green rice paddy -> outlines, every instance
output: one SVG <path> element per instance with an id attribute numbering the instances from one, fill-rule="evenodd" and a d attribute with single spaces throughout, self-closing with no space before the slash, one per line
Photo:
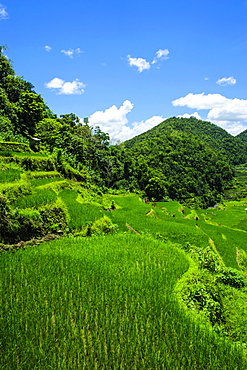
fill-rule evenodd
<path id="1" fill-rule="evenodd" d="M 183 307 L 175 294 L 177 284 L 188 271 L 191 261 L 181 249 L 188 244 L 203 248 L 212 245 L 227 266 L 239 269 L 235 251 L 244 250 L 247 254 L 247 243 L 245 202 L 230 202 L 218 208 L 207 210 L 191 210 L 176 202 L 145 203 L 136 195 L 114 196 L 105 194 L 100 205 L 98 196 L 88 195 L 86 189 L 73 188 L 55 171 L 44 172 L 40 171 L 22 173 L 10 170 L 0 172 L 2 187 L 8 182 L 25 181 L 32 187 L 32 193 L 15 199 L 14 207 L 20 209 L 36 209 L 56 202 L 61 203 L 66 211 L 70 236 L 34 247 L 0 255 L 0 369 L 41 370 L 53 369 L 64 370 L 84 369 L 143 370 L 189 370 L 195 369 L 202 370 L 247 369 L 246 355 L 237 331 L 235 343 L 215 333 L 208 321 L 202 321 Z M 100 219 L 104 214 L 118 225 L 118 234 L 93 237 L 74 237 L 73 233 L 80 232 L 88 223 Z M 231 295 L 244 313 L 244 295 L 233 291 Z M 229 308 L 229 323 L 234 316 L 234 303 L 226 296 L 225 301 Z M 112 200 L 117 208 L 106 211 L 104 204 L 112 204 Z M 62 181 L 66 187 L 62 190 L 55 185 Z M 244 317 L 240 325 L 245 326 Z M 231 324 L 234 331 L 234 320 Z"/>
<path id="2" fill-rule="evenodd" d="M 185 311 L 180 307 L 173 292 L 177 280 L 187 271 L 189 264 L 184 253 L 171 244 L 136 235 L 119 235 L 89 239 L 81 238 L 67 238 L 13 254 L 2 254 L 1 259 L 1 305 L 0 324 L 2 335 L 0 364 L 1 368 L 30 370 L 37 369 L 156 369 L 245 369 L 246 364 L 240 347 L 231 344 L 213 334 L 209 327 L 202 327 L 186 315 Z"/>

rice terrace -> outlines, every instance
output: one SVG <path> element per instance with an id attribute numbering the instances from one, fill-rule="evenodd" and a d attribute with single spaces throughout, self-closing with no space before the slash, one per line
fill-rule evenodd
<path id="1" fill-rule="evenodd" d="M 9 370 L 97 370 L 247 370 L 247 130 L 234 136 L 212 123 L 195 118 L 169 118 L 149 130 L 121 143 L 112 144 L 109 135 L 97 127 L 90 126 L 87 118 L 83 122 L 73 113 L 57 116 L 49 108 L 31 84 L 15 74 L 11 63 L 4 53 L 5 47 L 0 46 L 0 95 L 0 369 Z"/>
<path id="2" fill-rule="evenodd" d="M 2 223 L 10 223 L 10 209 L 5 202 L 6 194 L 20 215 L 27 217 L 32 225 L 26 225 L 25 233 L 32 227 L 39 231 L 41 219 L 51 218 L 52 228 L 49 233 L 51 241 L 41 242 L 41 237 L 24 242 L 2 243 L 1 265 L 1 368 L 14 369 L 246 369 L 247 318 L 246 295 L 247 251 L 246 237 L 247 225 L 246 207 L 247 199 L 225 201 L 213 208 L 195 209 L 182 205 L 178 201 L 150 202 L 134 194 L 94 194 L 80 183 L 62 177 L 59 173 L 52 171 L 25 171 L 2 155 L 1 186 L 1 211 L 4 216 Z M 59 237 L 63 222 L 67 224 L 63 237 Z M 60 215 L 58 209 L 64 210 L 65 220 Z M 7 225 L 15 230 L 17 225 Z M 23 194 L 25 188 L 29 193 Z M 17 199 L 11 198 L 14 193 Z"/>

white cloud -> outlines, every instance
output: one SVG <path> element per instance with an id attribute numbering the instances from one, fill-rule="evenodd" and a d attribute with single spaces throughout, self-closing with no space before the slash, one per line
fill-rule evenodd
<path id="1" fill-rule="evenodd" d="M 61 50 L 61 52 L 65 54 L 67 56 L 72 59 L 74 57 L 74 53 L 75 54 L 79 55 L 80 54 L 84 52 L 79 48 L 75 49 L 71 49 L 71 48 L 67 50 Z"/>
<path id="2" fill-rule="evenodd" d="M 182 115 L 179 115 L 176 117 L 181 118 L 187 118 L 194 117 L 198 119 L 199 120 L 201 120 L 201 116 L 197 113 L 199 112 L 195 112 L 191 114 L 186 113 Z"/>
<path id="3" fill-rule="evenodd" d="M 129 134 L 127 138 L 125 140 L 129 139 L 149 130 L 154 127 L 166 119 L 162 116 L 152 116 L 152 117 L 144 121 L 143 120 L 139 122 L 134 122 L 128 133 Z"/>
<path id="4" fill-rule="evenodd" d="M 156 53 L 156 55 L 152 62 L 152 64 L 154 64 L 158 62 L 160 60 L 168 59 L 169 57 L 168 58 L 169 50 L 167 49 L 159 49 Z"/>
<path id="5" fill-rule="evenodd" d="M 215 124 L 224 129 L 232 135 L 235 136 L 239 134 L 241 132 L 247 129 L 247 123 L 237 122 L 219 121 L 212 121 L 214 120 L 210 121 Z"/>
<path id="6" fill-rule="evenodd" d="M 155 126 L 164 120 L 164 118 L 160 116 L 154 116 L 144 121 L 138 122 L 134 122 L 130 127 L 128 124 L 127 114 L 133 109 L 133 104 L 128 100 L 126 100 L 119 109 L 116 105 L 114 105 L 104 111 L 98 111 L 92 114 L 89 118 L 89 124 L 95 126 L 99 126 L 103 132 L 107 132 L 112 140 L 118 140 L 123 141 L 127 140 L 148 130 Z"/>
<path id="7" fill-rule="evenodd" d="M 62 95 L 62 94 L 67 95 L 79 95 L 83 93 L 84 93 L 84 89 L 86 85 L 81 82 L 77 79 L 71 82 L 66 82 L 63 80 L 59 78 L 54 78 L 49 82 L 45 84 L 46 87 L 52 89 L 57 89 L 57 94 Z"/>
<path id="8" fill-rule="evenodd" d="M 150 63 L 145 60 L 146 59 L 140 58 L 133 58 L 129 55 L 127 56 L 128 60 L 130 66 L 135 66 L 137 67 L 139 72 L 142 72 L 144 70 L 150 69 L 151 67 Z"/>
<path id="9" fill-rule="evenodd" d="M 8 14 L 6 10 L 6 7 L 4 5 L 0 4 L 0 20 L 5 19 L 7 19 L 8 18 Z"/>
<path id="10" fill-rule="evenodd" d="M 186 106 L 193 109 L 204 110 L 209 110 L 207 117 L 208 120 L 220 126 L 225 128 L 229 132 L 234 132 L 235 134 L 241 132 L 245 126 L 245 122 L 247 122 L 247 100 L 239 99 L 235 98 L 233 99 L 229 99 L 219 94 L 211 94 L 205 95 L 204 93 L 198 94 L 190 93 L 184 97 L 175 100 L 171 103 L 175 106 Z"/>
<path id="11" fill-rule="evenodd" d="M 229 78 L 225 77 L 220 79 L 218 79 L 216 83 L 220 85 L 226 86 L 227 85 L 235 85 L 237 81 L 236 80 L 232 75 L 231 77 L 227 77 Z"/>
<path id="12" fill-rule="evenodd" d="M 151 63 L 146 60 L 147 59 L 141 58 L 133 58 L 129 55 L 127 56 L 128 62 L 130 66 L 135 66 L 137 67 L 139 72 L 142 72 L 143 70 L 147 70 L 151 68 L 151 65 L 156 63 L 159 61 L 166 59 L 168 59 L 169 50 L 167 49 L 159 49 L 156 53 L 156 55 Z"/>
<path id="13" fill-rule="evenodd" d="M 204 93 L 198 94 L 189 93 L 184 97 L 182 97 L 171 102 L 175 106 L 186 106 L 193 109 L 210 109 L 214 106 L 222 106 L 225 102 L 228 99 L 223 96 L 219 94 L 211 94 L 205 95 Z"/>
<path id="14" fill-rule="evenodd" d="M 49 46 L 47 44 L 44 48 L 47 52 L 51 51 L 53 49 Z"/>

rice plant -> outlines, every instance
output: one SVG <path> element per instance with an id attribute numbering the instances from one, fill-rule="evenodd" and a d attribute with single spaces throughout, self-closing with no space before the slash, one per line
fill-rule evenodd
<path id="1" fill-rule="evenodd" d="M 31 186 L 36 187 L 45 185 L 51 183 L 59 181 L 63 181 L 65 179 L 62 177 L 58 177 L 56 178 L 43 178 L 31 180 Z"/>
<path id="2" fill-rule="evenodd" d="M 208 245 L 208 236 L 201 229 L 196 226 L 196 222 L 193 220 L 184 220 L 182 214 L 177 211 L 177 216 L 169 215 L 165 212 L 163 212 L 155 207 L 154 210 L 158 215 L 157 219 L 147 216 L 147 214 L 150 210 L 150 204 L 145 204 L 139 200 L 138 196 L 116 196 L 111 198 L 122 208 L 106 213 L 116 225 L 117 223 L 121 231 L 127 231 L 126 224 L 128 224 L 136 230 L 137 232 L 157 236 L 164 240 L 169 240 L 176 243 L 182 244 L 190 241 L 191 244 L 206 246 Z"/>
<path id="3" fill-rule="evenodd" d="M 150 370 L 227 369 L 246 369 L 247 365 L 243 357 L 241 346 L 235 346 L 213 334 L 208 326 L 203 326 L 189 318 L 179 305 L 173 293 L 176 282 L 187 270 L 189 265 L 183 252 L 170 245 L 147 238 L 128 234 L 88 239 L 82 238 L 69 238 L 26 250 L 21 250 L 14 254 L 3 254 L 0 261 L 1 283 L 1 305 L 0 310 L 1 344 L 0 369 L 47 369 L 70 370 L 79 369 Z"/>
<path id="4" fill-rule="evenodd" d="M 72 230 L 80 230 L 84 226 L 85 226 L 87 222 L 94 221 L 102 216 L 103 212 L 100 207 L 90 204 L 82 204 L 76 200 L 78 196 L 78 192 L 74 190 L 62 190 L 58 195 L 64 202 L 68 212 L 69 222 L 68 226 Z"/>
<path id="5" fill-rule="evenodd" d="M 0 183 L 4 183 L 16 181 L 20 180 L 21 175 L 22 171 L 21 170 L 13 169 L 7 169 L 3 170 L 4 169 L 0 170 Z"/>
<path id="6" fill-rule="evenodd" d="M 39 207 L 39 206 L 48 204 L 53 202 L 56 201 L 57 197 L 56 193 L 52 190 L 48 189 L 36 189 L 32 194 L 20 197 L 13 204 L 13 206 L 17 208 L 26 208 Z"/>

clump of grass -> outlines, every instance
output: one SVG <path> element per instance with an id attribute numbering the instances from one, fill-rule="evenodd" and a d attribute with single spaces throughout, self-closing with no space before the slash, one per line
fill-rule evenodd
<path id="1" fill-rule="evenodd" d="M 31 180 L 31 186 L 36 187 L 45 185 L 55 182 L 62 181 L 65 179 L 62 177 L 59 177 L 55 178 L 43 178 Z"/>
<path id="2" fill-rule="evenodd" d="M 83 229 L 83 234 L 86 236 L 91 236 L 108 234 L 112 234 L 117 230 L 118 226 L 115 224 L 113 224 L 110 218 L 106 216 L 104 216 L 99 219 L 93 222 L 91 222 L 87 223 L 87 224 L 84 230 Z"/>
<path id="3" fill-rule="evenodd" d="M 100 207 L 93 205 L 85 203 L 79 203 L 77 200 L 78 192 L 74 190 L 66 190 L 61 191 L 58 195 L 63 201 L 67 209 L 68 221 L 68 225 L 71 230 L 81 230 L 83 226 L 85 226 L 88 222 L 97 220 L 101 217 L 103 213 Z"/>
<path id="4" fill-rule="evenodd" d="M 51 203 L 56 201 L 57 197 L 56 193 L 52 190 L 48 189 L 36 189 L 32 194 L 21 197 L 16 200 L 13 204 L 14 207 L 19 208 L 27 208 L 38 207 L 45 204 Z"/>
<path id="5" fill-rule="evenodd" d="M 22 171 L 20 170 L 7 169 L 5 170 L 1 169 L 3 170 L 0 170 L 0 183 L 3 183 L 16 181 L 20 180 Z"/>

